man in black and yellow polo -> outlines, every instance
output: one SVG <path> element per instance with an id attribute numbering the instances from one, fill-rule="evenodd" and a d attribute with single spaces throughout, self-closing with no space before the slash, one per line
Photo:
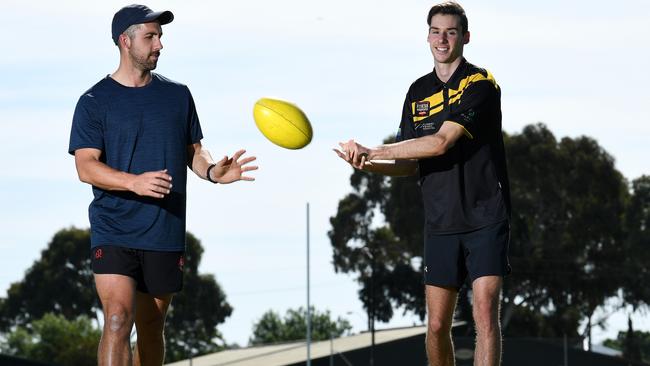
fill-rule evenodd
<path id="1" fill-rule="evenodd" d="M 368 148 L 352 140 L 341 144 L 337 154 L 356 168 L 388 175 L 411 175 L 419 172 L 425 212 L 424 274 L 428 319 L 427 343 L 426 347 L 430 365 L 454 366 L 454 353 L 450 332 L 458 291 L 468 277 L 472 284 L 473 312 L 477 334 L 475 365 L 500 365 L 501 339 L 499 319 L 499 298 L 503 277 L 511 271 L 507 259 L 510 208 L 509 189 L 501 125 L 500 89 L 492 75 L 487 71 L 471 64 L 463 58 L 463 48 L 470 40 L 467 18 L 462 7 L 456 3 L 449 2 L 432 6 L 427 18 L 429 29 L 428 41 L 434 58 L 434 71 L 413 82 L 407 94 L 396 143 Z"/>

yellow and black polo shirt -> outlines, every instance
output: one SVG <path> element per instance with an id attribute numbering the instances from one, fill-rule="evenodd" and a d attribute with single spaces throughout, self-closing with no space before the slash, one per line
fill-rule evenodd
<path id="1" fill-rule="evenodd" d="M 501 126 L 500 89 L 493 76 L 487 70 L 474 66 L 464 59 L 447 83 L 443 83 L 434 71 L 416 80 L 407 93 L 397 140 L 400 141 L 435 134 L 446 121 L 458 124 L 464 128 L 465 134 L 444 155 L 419 160 L 420 180 L 425 211 L 427 233 L 458 233 L 477 229 L 507 219 L 510 212 L 509 186 Z"/>

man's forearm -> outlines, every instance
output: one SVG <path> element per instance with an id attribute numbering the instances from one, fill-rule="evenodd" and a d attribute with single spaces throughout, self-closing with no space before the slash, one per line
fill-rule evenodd
<path id="1" fill-rule="evenodd" d="M 377 147 L 370 149 L 367 160 L 397 160 L 420 159 L 441 155 L 446 152 L 446 144 L 445 138 L 437 134 L 417 138 L 390 144 L 381 145 Z"/>
<path id="2" fill-rule="evenodd" d="M 99 161 L 99 153 L 90 153 L 78 150 L 75 154 L 75 159 L 80 180 L 105 190 L 130 191 L 142 196 L 147 196 L 157 198 L 163 198 L 171 192 L 172 184 L 172 177 L 168 174 L 166 169 L 157 171 L 145 172 L 137 175 L 117 170 Z"/>
<path id="3" fill-rule="evenodd" d="M 132 183 L 135 175 L 114 169 L 103 163 L 97 160 L 89 159 L 77 164 L 77 168 L 79 177 L 81 181 L 106 190 L 128 191 L 132 191 Z"/>

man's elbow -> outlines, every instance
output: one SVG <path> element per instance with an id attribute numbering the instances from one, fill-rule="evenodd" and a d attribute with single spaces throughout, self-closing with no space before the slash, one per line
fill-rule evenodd
<path id="1" fill-rule="evenodd" d="M 79 180 L 84 183 L 92 184 L 90 174 L 89 174 L 83 169 L 79 169 L 78 167 L 77 171 Z"/>
<path id="2" fill-rule="evenodd" d="M 92 177 L 89 161 L 81 159 L 77 160 L 76 161 L 76 168 L 79 180 L 85 183 L 92 184 Z"/>
<path id="3" fill-rule="evenodd" d="M 443 136 L 434 136 L 436 143 L 432 144 L 432 148 L 430 152 L 430 156 L 433 157 L 440 156 L 445 154 L 453 147 L 454 143 L 447 138 Z"/>

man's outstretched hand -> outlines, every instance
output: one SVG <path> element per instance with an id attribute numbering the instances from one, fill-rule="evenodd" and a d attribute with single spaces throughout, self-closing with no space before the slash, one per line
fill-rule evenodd
<path id="1" fill-rule="evenodd" d="M 258 166 L 248 166 L 247 164 L 257 159 L 253 156 L 244 158 L 241 157 L 247 151 L 242 149 L 236 152 L 232 157 L 224 156 L 224 158 L 214 164 L 217 164 L 210 171 L 210 173 L 212 180 L 222 184 L 227 184 L 241 180 L 250 181 L 254 181 L 255 178 L 245 175 L 246 172 L 258 169 Z"/>
<path id="2" fill-rule="evenodd" d="M 348 140 L 350 141 L 344 143 L 342 142 L 339 143 L 341 150 L 333 149 L 340 158 L 344 160 L 357 169 L 363 170 L 369 154 L 370 153 L 370 149 L 358 143 L 353 140 Z"/>

